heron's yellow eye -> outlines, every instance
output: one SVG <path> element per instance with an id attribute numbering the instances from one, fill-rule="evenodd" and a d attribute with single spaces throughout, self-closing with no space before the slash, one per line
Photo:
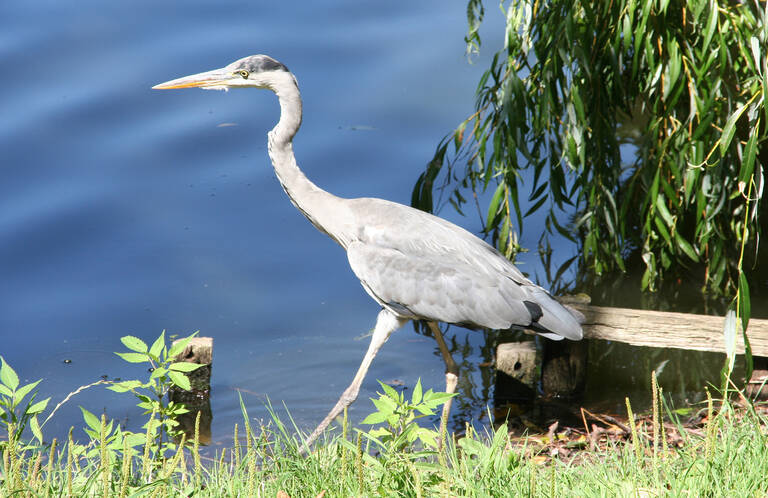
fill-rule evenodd
<path id="1" fill-rule="evenodd" d="M 249 72 L 246 70 L 241 70 L 237 72 L 242 78 L 247 79 L 249 75 Z"/>

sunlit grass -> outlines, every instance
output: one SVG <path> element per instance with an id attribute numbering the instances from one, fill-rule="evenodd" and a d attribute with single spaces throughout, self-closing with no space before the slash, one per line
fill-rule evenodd
<path id="1" fill-rule="evenodd" d="M 317 443 L 308 457 L 301 454 L 302 443 L 276 415 L 267 425 L 252 428 L 247 417 L 239 430 L 237 446 L 219 451 L 214 458 L 200 458 L 197 435 L 189 445 L 157 461 L 152 451 L 132 451 L 125 442 L 122 450 L 112 451 L 106 440 L 108 421 L 103 417 L 99 440 L 84 448 L 70 438 L 63 443 L 54 441 L 44 446 L 14 440 L 1 443 L 0 496 L 279 496 L 346 496 L 693 496 L 761 496 L 768 492 L 768 452 L 765 417 L 750 406 L 736 410 L 710 411 L 703 431 L 681 431 L 685 436 L 679 448 L 669 449 L 662 446 L 658 419 L 648 424 L 632 424 L 636 432 L 628 442 L 613 442 L 595 451 L 583 450 L 567 459 L 522 450 L 519 442 L 512 443 L 504 426 L 485 435 L 470 430 L 466 435 L 449 437 L 443 466 L 436 452 L 414 447 L 375 445 L 363 430 L 349 436 L 331 435 Z"/>

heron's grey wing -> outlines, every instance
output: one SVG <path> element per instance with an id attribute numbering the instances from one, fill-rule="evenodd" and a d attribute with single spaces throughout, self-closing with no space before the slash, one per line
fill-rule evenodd
<path id="1" fill-rule="evenodd" d="M 350 265 L 370 295 L 380 303 L 402 316 L 491 328 L 530 327 L 546 337 L 556 338 L 582 339 L 582 329 L 577 319 L 542 288 L 532 283 L 508 260 L 493 247 L 464 229 L 445 220 L 406 206 L 377 199 L 362 198 L 348 201 L 347 206 L 353 214 L 352 231 L 347 232 L 347 248 Z"/>
<path id="2" fill-rule="evenodd" d="M 383 306 L 404 317 L 470 325 L 491 328 L 507 328 L 513 325 L 530 326 L 532 319 L 531 312 L 524 302 L 528 295 L 519 285 L 508 279 L 511 285 L 501 285 L 506 277 L 487 274 L 472 268 L 465 262 L 455 260 L 431 257 L 427 254 L 414 254 L 401 251 L 396 248 L 369 244 L 357 241 L 347 247 L 350 265 L 368 293 Z"/>

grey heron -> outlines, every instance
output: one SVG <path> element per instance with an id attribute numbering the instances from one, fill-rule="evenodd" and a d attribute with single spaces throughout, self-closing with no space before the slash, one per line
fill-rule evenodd
<path id="1" fill-rule="evenodd" d="M 280 107 L 279 122 L 268 134 L 268 151 L 277 178 L 293 204 L 316 228 L 330 237 L 346 250 L 350 266 L 365 290 L 381 307 L 368 348 L 355 376 L 334 407 L 305 442 L 307 448 L 343 410 L 357 398 L 361 385 L 374 357 L 393 332 L 410 320 L 424 320 L 432 331 L 446 366 L 446 392 L 455 392 L 459 371 L 445 342 L 437 322 L 489 329 L 526 328 L 550 339 L 582 339 L 582 331 L 578 314 L 557 302 L 546 290 L 530 281 L 507 259 L 493 247 L 461 227 L 428 213 L 400 204 L 376 198 L 341 198 L 328 193 L 311 182 L 298 167 L 293 151 L 292 141 L 302 122 L 302 103 L 296 78 L 283 64 L 265 55 L 255 55 L 240 59 L 222 68 L 187 76 L 156 85 L 153 89 L 173 89 L 195 87 L 206 89 L 257 88 L 272 90 L 277 96 Z M 444 405 L 441 426 L 443 435 L 451 401 Z"/>

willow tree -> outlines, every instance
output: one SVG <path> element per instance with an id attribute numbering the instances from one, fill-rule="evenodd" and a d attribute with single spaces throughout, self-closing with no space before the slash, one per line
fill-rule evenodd
<path id="1" fill-rule="evenodd" d="M 543 258 L 548 259 L 550 235 L 557 233 L 575 243 L 576 255 L 558 267 L 550 279 L 558 280 L 569 265 L 577 263 L 575 284 L 593 288 L 629 271 L 637 275 L 632 284 L 645 296 L 663 289 L 669 296 L 682 289 L 699 297 L 718 296 L 727 301 L 738 293 L 741 318 L 749 317 L 749 288 L 767 290 L 768 252 L 759 248 L 759 235 L 766 226 L 765 202 L 761 202 L 768 151 L 766 130 L 768 91 L 768 5 L 757 1 L 672 0 L 536 1 L 510 0 L 500 5 L 507 22 L 503 49 L 496 53 L 478 85 L 476 111 L 444 139 L 414 188 L 413 205 L 430 211 L 441 196 L 461 211 L 470 193 L 488 192 L 488 206 L 482 206 L 485 232 L 509 258 L 520 249 L 517 242 L 527 216 L 540 210 L 545 221 L 539 245 Z M 469 30 L 466 39 L 470 52 L 480 48 L 479 28 L 485 14 L 481 0 L 468 1 Z"/>

